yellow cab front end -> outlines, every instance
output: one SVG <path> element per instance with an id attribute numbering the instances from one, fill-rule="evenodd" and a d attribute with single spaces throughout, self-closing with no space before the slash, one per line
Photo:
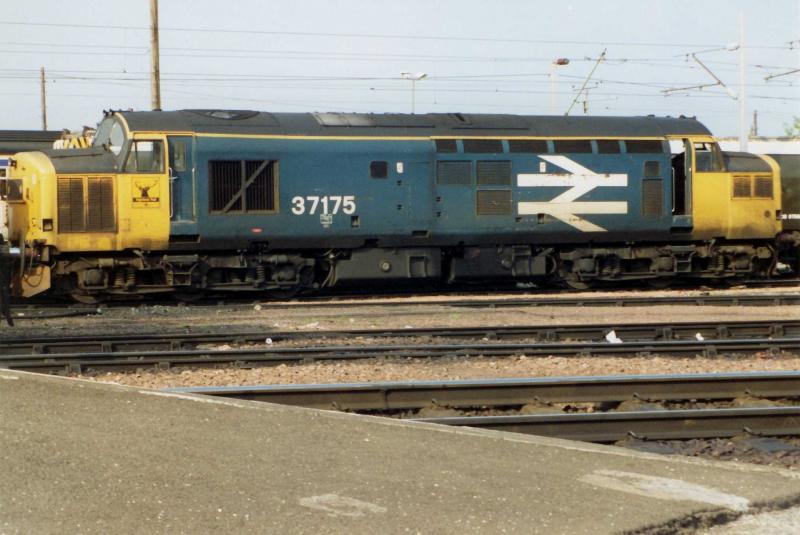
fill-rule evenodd
<path id="1" fill-rule="evenodd" d="M 694 236 L 699 239 L 722 239 L 730 241 L 746 241 L 773 240 L 781 230 L 781 205 L 780 168 L 771 157 L 739 152 L 722 152 L 713 137 L 692 139 L 687 148 L 691 153 L 692 166 L 688 170 L 692 177 Z"/>
<path id="2" fill-rule="evenodd" d="M 90 148 L 40 152 L 18 153 L 12 158 L 7 187 L 9 235 L 12 246 L 20 249 L 20 259 L 12 281 L 14 294 L 28 297 L 50 289 L 55 278 L 72 279 L 67 285 L 71 290 L 107 286 L 113 281 L 95 279 L 93 272 L 106 272 L 102 268 L 135 261 L 136 252 L 165 249 L 169 240 L 170 208 L 168 169 L 166 165 L 166 145 L 164 136 L 147 135 L 145 140 L 129 132 L 122 117 L 110 115 L 100 124 L 94 145 Z"/>

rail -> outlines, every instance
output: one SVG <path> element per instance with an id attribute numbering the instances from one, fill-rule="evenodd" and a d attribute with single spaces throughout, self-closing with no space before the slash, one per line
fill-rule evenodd
<path id="1" fill-rule="evenodd" d="M 307 331 L 271 331 L 267 330 L 214 333 L 138 333 L 108 335 L 16 337 L 1 339 L 0 354 L 87 352 L 102 352 L 170 350 L 193 349 L 203 345 L 218 344 L 240 345 L 249 344 L 264 344 L 268 338 L 272 343 L 345 339 L 412 338 L 438 338 L 495 341 L 521 339 L 552 342 L 563 341 L 602 341 L 613 329 L 618 339 L 629 341 L 656 340 L 696 340 L 698 335 L 705 339 L 718 339 L 768 337 L 800 337 L 800 320 L 760 320 L 753 321 L 650 322 L 646 323 L 550 325 L 451 327 L 384 329 L 362 329 Z"/>
<path id="2" fill-rule="evenodd" d="M 328 346 L 276 348 L 271 346 L 213 350 L 141 351 L 109 353 L 97 352 L 75 353 L 0 355 L 0 368 L 48 372 L 79 373 L 88 370 L 98 371 L 142 369 L 146 368 L 165 369 L 172 367 L 212 367 L 229 366 L 248 367 L 321 361 L 350 361 L 367 359 L 396 358 L 490 357 L 495 358 L 518 356 L 590 356 L 595 355 L 640 356 L 653 354 L 689 357 L 700 355 L 715 356 L 726 354 L 752 354 L 758 352 L 773 354 L 800 351 L 800 337 L 689 341 L 679 340 L 635 341 L 613 344 L 607 342 L 493 343 L 484 342 L 453 344 L 416 344 L 345 346 Z"/>

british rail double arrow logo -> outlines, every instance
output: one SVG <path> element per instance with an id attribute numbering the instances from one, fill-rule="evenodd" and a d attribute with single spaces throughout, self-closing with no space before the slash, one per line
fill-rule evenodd
<path id="1" fill-rule="evenodd" d="M 539 155 L 541 159 L 567 171 L 566 173 L 517 174 L 518 187 L 551 187 L 564 186 L 570 188 L 549 201 L 543 202 L 518 202 L 518 215 L 547 214 L 584 232 L 604 232 L 608 230 L 586 220 L 577 214 L 628 214 L 628 203 L 624 201 L 575 201 L 597 187 L 625 187 L 628 183 L 628 174 L 599 174 L 563 156 Z"/>

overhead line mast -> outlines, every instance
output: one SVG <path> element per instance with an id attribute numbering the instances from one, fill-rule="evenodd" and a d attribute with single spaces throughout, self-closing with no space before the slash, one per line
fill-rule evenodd
<path id="1" fill-rule="evenodd" d="M 41 108 L 42 128 L 43 131 L 47 131 L 47 120 L 46 97 L 46 85 L 45 68 L 42 66 L 40 70 L 40 104 Z"/>
<path id="2" fill-rule="evenodd" d="M 150 0 L 151 36 L 151 106 L 153 110 L 161 110 L 160 79 L 159 46 L 158 11 L 158 0 Z"/>

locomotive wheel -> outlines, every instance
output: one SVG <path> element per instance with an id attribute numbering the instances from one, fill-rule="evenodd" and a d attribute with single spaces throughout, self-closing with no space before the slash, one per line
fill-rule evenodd
<path id="1" fill-rule="evenodd" d="M 575 290 L 586 290 L 592 288 L 592 283 L 587 281 L 583 281 L 579 279 L 573 275 L 566 277 L 561 276 L 561 282 L 569 288 Z"/>
<path id="2" fill-rule="evenodd" d="M 101 300 L 99 296 L 95 294 L 90 294 L 83 290 L 77 289 L 73 289 L 69 294 L 72 299 L 77 302 L 83 304 L 92 305 L 100 303 Z"/>
<path id="3" fill-rule="evenodd" d="M 266 295 L 270 298 L 280 300 L 293 298 L 299 294 L 301 290 L 301 286 L 299 285 L 290 287 L 268 290 Z"/>

